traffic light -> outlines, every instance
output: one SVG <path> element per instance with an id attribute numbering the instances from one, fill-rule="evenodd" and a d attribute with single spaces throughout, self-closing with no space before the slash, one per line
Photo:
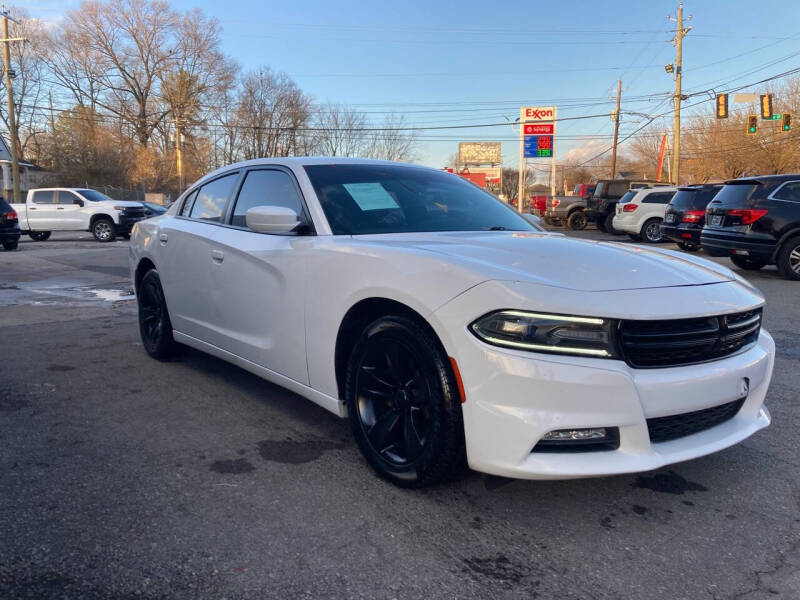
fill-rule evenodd
<path id="1" fill-rule="evenodd" d="M 791 128 L 792 117 L 791 113 L 783 113 L 781 123 L 781 132 L 789 132 Z"/>
<path id="2" fill-rule="evenodd" d="M 716 95 L 716 118 L 721 119 L 728 118 L 728 94 L 726 93 Z"/>
<path id="3" fill-rule="evenodd" d="M 757 125 L 758 119 L 757 115 L 749 115 L 748 118 L 747 135 L 755 135 L 757 131 Z"/>
<path id="4" fill-rule="evenodd" d="M 771 120 L 773 115 L 772 102 L 772 94 L 760 95 L 761 118 L 765 120 Z"/>

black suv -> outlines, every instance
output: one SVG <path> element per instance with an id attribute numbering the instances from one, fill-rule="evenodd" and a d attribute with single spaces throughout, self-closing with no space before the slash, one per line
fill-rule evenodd
<path id="1" fill-rule="evenodd" d="M 655 185 L 667 185 L 645 180 L 635 181 L 623 179 L 598 180 L 593 194 L 587 201 L 586 215 L 588 220 L 595 223 L 599 230 L 617 235 L 624 233 L 615 231 L 612 223 L 616 210 L 616 205 L 619 199 L 632 189 L 651 187 Z"/>
<path id="2" fill-rule="evenodd" d="M 705 213 L 707 205 L 724 186 L 720 183 L 679 187 L 666 209 L 664 220 L 661 225 L 661 237 L 677 243 L 680 248 L 687 251 L 697 251 L 700 247 L 700 237 L 705 221 Z"/>
<path id="3" fill-rule="evenodd" d="M 0 198 L 0 242 L 5 250 L 13 250 L 17 249 L 20 236 L 20 232 L 17 213 L 13 209 L 3 198 Z"/>
<path id="4" fill-rule="evenodd" d="M 729 256 L 735 265 L 743 269 L 756 270 L 768 264 L 776 264 L 781 274 L 790 279 L 800 280 L 800 174 L 750 177 L 729 181 L 708 205 L 706 211 L 706 221 L 701 236 L 701 244 L 704 250 L 713 256 Z"/>

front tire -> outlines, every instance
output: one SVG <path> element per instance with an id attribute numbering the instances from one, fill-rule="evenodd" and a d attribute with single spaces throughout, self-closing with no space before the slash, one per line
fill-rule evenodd
<path id="1" fill-rule="evenodd" d="M 766 261 L 757 260 L 747 257 L 734 255 L 730 257 L 734 265 L 744 270 L 757 271 L 767 265 Z"/>
<path id="2" fill-rule="evenodd" d="M 15 241 L 7 241 L 3 242 L 3 246 L 4 250 L 9 251 L 17 250 L 18 246 L 18 240 L 13 240 Z"/>
<path id="3" fill-rule="evenodd" d="M 52 232 L 48 231 L 32 231 L 27 235 L 34 241 L 45 241 L 50 238 Z"/>
<path id="4" fill-rule="evenodd" d="M 171 324 L 165 298 L 158 273 L 154 268 L 145 274 L 140 283 L 137 295 L 139 328 L 141 340 L 146 351 L 151 357 L 161 360 L 167 359 L 175 354 L 179 348 L 173 337 Z"/>
<path id="5" fill-rule="evenodd" d="M 97 241 L 103 243 L 112 242 L 116 237 L 115 223 L 111 219 L 105 218 L 100 218 L 95 221 L 92 226 L 92 234 Z"/>
<path id="6" fill-rule="evenodd" d="M 587 218 L 585 214 L 582 210 L 577 210 L 568 216 L 566 223 L 567 228 L 571 230 L 576 231 L 584 230 L 587 224 Z"/>
<path id="7" fill-rule="evenodd" d="M 646 221 L 643 226 L 640 234 L 643 240 L 649 243 L 658 243 L 662 241 L 662 236 L 660 227 L 662 220 L 657 218 L 653 218 Z"/>
<path id="8" fill-rule="evenodd" d="M 345 393 L 350 424 L 356 441 L 363 455 L 378 475 L 401 487 L 425 487 L 459 474 L 465 463 L 464 431 L 458 388 L 448 360 L 436 339 L 416 322 L 403 316 L 388 316 L 377 319 L 366 327 L 349 358 Z"/>
<path id="9" fill-rule="evenodd" d="M 800 236 L 795 236 L 786 241 L 780 248 L 777 254 L 776 264 L 781 274 L 786 278 L 792 280 L 800 280 Z"/>

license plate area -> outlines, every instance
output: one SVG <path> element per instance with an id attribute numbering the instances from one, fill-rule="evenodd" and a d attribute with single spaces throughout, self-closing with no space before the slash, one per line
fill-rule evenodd
<path id="1" fill-rule="evenodd" d="M 712 215 L 711 218 L 710 224 L 713 226 L 721 226 L 723 217 L 722 215 Z"/>

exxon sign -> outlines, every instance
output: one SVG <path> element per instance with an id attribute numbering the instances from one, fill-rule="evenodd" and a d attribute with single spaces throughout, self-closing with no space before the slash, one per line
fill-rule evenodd
<path id="1" fill-rule="evenodd" d="M 521 107 L 521 122 L 542 122 L 555 121 L 556 117 L 556 106 L 546 106 L 544 107 Z"/>

